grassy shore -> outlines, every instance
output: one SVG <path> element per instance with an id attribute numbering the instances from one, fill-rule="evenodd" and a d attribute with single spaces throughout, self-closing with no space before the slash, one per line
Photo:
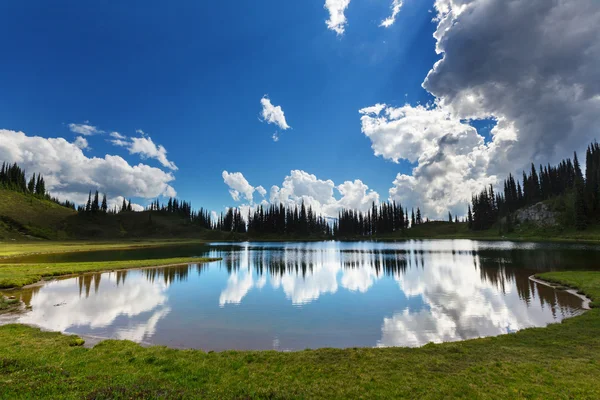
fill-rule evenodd
<path id="1" fill-rule="evenodd" d="M 18 325 L 0 326 L 0 398 L 210 398 L 389 398 L 583 398 L 600 399 L 600 309 L 595 308 L 585 314 L 545 328 L 527 329 L 514 334 L 454 343 L 431 345 L 416 349 L 398 348 L 379 349 L 313 350 L 288 353 L 270 351 L 264 352 L 236 352 L 209 353 L 177 350 L 160 347 L 144 348 L 128 341 L 105 341 L 90 349 L 77 346 L 82 342 L 76 338 Z M 600 272 L 566 272 L 541 274 L 540 278 L 576 287 L 597 302 L 600 297 Z"/>
<path id="2" fill-rule="evenodd" d="M 145 240 L 98 241 L 23 241 L 19 242 L 13 241 L 0 241 L 0 263 L 10 262 L 10 260 L 3 260 L 3 258 L 11 257 L 30 254 L 45 253 L 58 253 L 88 251 L 109 250 L 123 250 L 147 247 L 158 247 L 172 245 L 201 244 L 203 241 L 195 239 L 152 240 L 146 238 Z"/>

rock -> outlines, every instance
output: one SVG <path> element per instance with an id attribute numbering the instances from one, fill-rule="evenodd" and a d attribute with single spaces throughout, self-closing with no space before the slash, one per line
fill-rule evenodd
<path id="1" fill-rule="evenodd" d="M 543 203 L 538 203 L 532 206 L 515 211 L 516 224 L 525 223 L 532 223 L 539 226 L 553 226 L 558 225 L 557 219 L 558 213 L 551 211 L 547 205 Z"/>

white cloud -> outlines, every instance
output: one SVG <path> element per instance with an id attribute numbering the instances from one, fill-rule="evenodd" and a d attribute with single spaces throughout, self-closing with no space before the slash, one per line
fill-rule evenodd
<path id="1" fill-rule="evenodd" d="M 35 172 L 42 173 L 45 179 L 47 190 L 62 199 L 68 199 L 80 204 L 86 202 L 89 190 L 98 190 L 111 198 L 121 195 L 128 198 L 135 197 L 150 199 L 160 196 L 175 197 L 177 193 L 170 184 L 175 180 L 174 176 L 159 169 L 143 164 L 133 166 L 119 156 L 106 155 L 102 158 L 86 156 L 80 147 L 61 138 L 45 138 L 34 136 L 28 136 L 24 133 L 7 130 L 0 130 L 0 160 L 17 163 L 31 173 Z"/>
<path id="2" fill-rule="evenodd" d="M 85 121 L 87 122 L 80 124 L 72 123 L 68 124 L 69 129 L 74 133 L 75 133 L 86 136 L 90 136 L 92 135 L 104 133 L 104 131 L 99 129 L 95 126 L 90 125 L 89 122 Z"/>
<path id="3" fill-rule="evenodd" d="M 89 145 L 87 139 L 83 137 L 80 136 L 76 138 L 76 140 L 72 143 L 76 146 L 83 150 L 89 148 Z"/>
<path id="4" fill-rule="evenodd" d="M 277 205 L 282 204 L 287 207 L 299 206 L 304 202 L 306 208 L 311 207 L 316 214 L 327 217 L 337 217 L 341 208 L 359 210 L 364 212 L 370 209 L 373 203 L 379 204 L 380 197 L 378 193 L 372 190 L 360 180 L 348 181 L 336 186 L 332 180 L 321 180 L 314 175 L 301 170 L 292 170 L 289 175 L 285 177 L 281 186 L 273 185 L 270 190 L 267 201 L 267 190 L 262 186 L 252 187 L 240 172 L 234 173 L 223 171 L 224 182 L 228 185 L 230 194 L 235 202 L 241 201 L 243 196 L 249 203 L 237 206 L 245 219 L 249 212 L 254 212 L 258 204 L 253 202 L 253 192 L 258 192 L 263 198 L 260 204 L 267 208 L 270 204 Z"/>
<path id="5" fill-rule="evenodd" d="M 422 86 L 436 97 L 433 107 L 405 106 L 399 108 L 377 105 L 361 111 L 362 130 L 371 140 L 374 153 L 396 162 L 403 159 L 416 163 L 412 176 L 399 175 L 390 191 L 391 197 L 410 196 L 416 203 L 425 204 L 426 212 L 438 217 L 444 215 L 450 207 L 459 215 L 464 213 L 472 191 L 512 172 L 518 172 L 530 163 L 554 163 L 572 154 L 572 150 L 583 151 L 588 143 L 599 134 L 600 118 L 600 43 L 596 39 L 600 34 L 600 6 L 595 0 L 584 0 L 577 2 L 551 2 L 544 0 L 436 0 L 435 7 L 437 12 L 436 51 L 444 57 L 433 66 Z M 494 118 L 497 122 L 488 144 L 467 121 Z"/>
<path id="6" fill-rule="evenodd" d="M 267 192 L 265 188 L 262 186 L 258 186 L 254 189 L 263 197 L 265 197 Z"/>
<path id="7" fill-rule="evenodd" d="M 114 198 L 107 199 L 108 210 L 112 210 L 116 208 L 117 210 L 121 210 L 123 204 L 123 200 L 125 199 L 128 204 L 129 202 L 128 198 L 127 200 L 122 196 L 112 197 Z M 144 211 L 145 207 L 139 204 L 138 204 L 131 202 L 132 210 L 137 212 Z"/>
<path id="8" fill-rule="evenodd" d="M 350 3 L 350 0 L 326 0 L 324 7 L 329 13 L 329 18 L 326 22 L 328 29 L 335 31 L 337 35 L 343 35 L 345 28 L 347 24 L 347 20 L 345 15 L 345 11 L 348 7 Z"/>
<path id="9" fill-rule="evenodd" d="M 223 171 L 222 174 L 224 181 L 230 188 L 230 193 L 234 201 L 240 201 L 240 195 L 243 195 L 249 202 L 253 202 L 253 195 L 255 188 L 251 185 L 249 183 L 243 175 L 242 173 L 238 172 L 230 173 L 227 171 Z"/>
<path id="10" fill-rule="evenodd" d="M 353 182 L 347 181 L 336 187 L 342 197 L 337 203 L 337 208 L 343 208 L 363 211 L 364 212 L 370 209 L 373 203 L 379 204 L 379 194 L 373 190 L 369 190 L 368 186 L 360 180 L 356 180 Z"/>
<path id="11" fill-rule="evenodd" d="M 112 138 L 117 139 L 123 140 L 126 139 L 126 136 L 123 135 L 118 132 L 114 131 L 115 132 L 111 132 L 110 135 Z"/>
<path id="12" fill-rule="evenodd" d="M 287 123 L 284 112 L 280 106 L 274 106 L 268 97 L 264 96 L 261 100 L 262 109 L 261 114 L 261 119 L 269 124 L 274 124 L 280 129 L 285 131 L 291 128 Z M 279 133 L 275 132 L 272 137 L 275 142 L 279 141 Z"/>
<path id="13" fill-rule="evenodd" d="M 439 140 L 447 136 L 467 139 L 466 143 L 461 143 L 463 151 L 483 144 L 483 138 L 479 136 L 474 128 L 454 117 L 440 107 L 411 106 L 407 105 L 399 108 L 387 107 L 380 109 L 381 105 L 360 110 L 362 127 L 362 131 L 371 141 L 375 155 L 384 157 L 397 163 L 401 159 L 405 159 L 411 162 L 423 162 L 436 155 L 439 149 Z M 380 115 L 382 110 L 385 115 Z"/>
<path id="14" fill-rule="evenodd" d="M 161 165 L 172 170 L 178 170 L 177 166 L 167 158 L 167 152 L 164 146 L 155 144 L 149 136 L 127 138 L 117 132 L 114 132 L 110 135 L 115 138 L 110 142 L 117 146 L 124 147 L 128 150 L 130 154 L 139 154 L 142 159 L 152 158 L 160 162 Z"/>
<path id="15" fill-rule="evenodd" d="M 317 214 L 336 218 L 341 208 L 348 208 L 366 211 L 370 208 L 373 202 L 379 203 L 379 195 L 370 189 L 361 180 L 347 181 L 337 187 L 332 180 L 322 180 L 313 175 L 301 170 L 292 170 L 289 176 L 285 177 L 281 187 L 275 185 L 270 188 L 270 204 L 283 204 L 287 206 L 300 205 L 303 201 L 306 207 L 311 207 Z M 341 197 L 337 199 L 334 195 L 336 190 Z"/>
<path id="16" fill-rule="evenodd" d="M 403 5 L 403 0 L 393 0 L 391 7 L 392 12 L 391 15 L 381 22 L 380 27 L 384 27 L 387 28 L 391 26 L 395 23 L 397 15 L 398 15 Z"/>
<path id="17" fill-rule="evenodd" d="M 375 154 L 395 162 L 405 159 L 418 165 L 412 170 L 412 175 L 398 174 L 390 191 L 390 199 L 398 201 L 409 207 L 421 207 L 426 215 L 439 218 L 445 216 L 449 210 L 454 214 L 462 215 L 472 194 L 487 185 L 496 183 L 496 176 L 488 176 L 490 160 L 489 147 L 485 145 L 483 137 L 478 134 L 475 128 L 460 120 L 439 106 L 431 107 L 406 105 L 399 108 L 378 105 L 361 111 L 362 132 L 370 139 Z"/>

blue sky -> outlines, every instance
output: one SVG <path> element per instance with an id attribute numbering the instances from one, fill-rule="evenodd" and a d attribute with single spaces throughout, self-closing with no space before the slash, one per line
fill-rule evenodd
<path id="1" fill-rule="evenodd" d="M 380 101 L 398 105 L 430 99 L 420 85 L 435 59 L 431 3 L 413 1 L 406 5 L 396 24 L 387 30 L 377 26 L 389 13 L 389 1 L 360 1 L 346 12 L 349 24 L 343 37 L 337 35 L 326 27 L 327 10 L 318 2 L 292 2 L 268 1 L 239 3 L 183 1 L 173 4 L 157 1 L 107 3 L 58 1 L 50 4 L 42 1 L 5 3 L 0 13 L 0 23 L 8 34 L 0 36 L 0 45 L 9 62 L 3 62 L 0 86 L 5 95 L 0 97 L 0 118 L 3 127 L 45 137 L 75 138 L 66 124 L 87 122 L 103 130 L 132 135 L 140 128 L 168 150 L 168 158 L 177 164 L 174 186 L 180 197 L 192 200 L 193 204 L 219 209 L 232 202 L 220 173 L 224 170 L 241 171 L 253 185 L 278 186 L 291 169 L 300 169 L 335 182 L 360 179 L 375 190 L 385 193 L 399 170 L 407 171 L 408 164 L 398 165 L 374 156 L 368 140 L 361 134 L 358 110 Z M 259 122 L 260 98 L 267 93 L 274 104 L 282 106 L 292 130 L 283 133 L 279 142 L 271 140 L 276 127 Z M 88 137 L 91 155 L 118 154 L 136 164 L 139 160 L 107 142 L 105 134 Z M 151 159 L 148 164 L 161 166 Z"/>
<path id="2" fill-rule="evenodd" d="M 537 36 L 536 26 L 526 25 L 536 14 L 540 24 L 548 24 L 553 15 L 570 12 L 570 24 L 595 18 L 600 7 L 594 1 L 584 0 L 579 14 L 562 5 L 517 0 L 512 10 L 499 1 L 404 0 L 394 24 L 387 29 L 378 25 L 391 14 L 392 0 L 351 0 L 343 11 L 347 22 L 341 35 L 328 28 L 326 0 L 238 2 L 177 1 L 76 2 L 60 1 L 3 2 L 0 6 L 0 48 L 4 57 L 0 67 L 0 129 L 23 132 L 28 137 L 61 138 L 72 144 L 79 135 L 70 130 L 69 124 L 88 124 L 104 132 L 86 137 L 85 158 L 120 156 L 132 166 L 142 163 L 174 175 L 171 185 L 180 197 L 213 210 L 249 202 L 233 200 L 222 176 L 223 171 L 240 172 L 253 187 L 279 185 L 295 169 L 334 183 L 333 197 L 342 198 L 336 186 L 359 180 L 378 193 L 380 201 L 392 197 L 413 206 L 419 204 L 433 216 L 446 214 L 446 209 L 461 214 L 471 192 L 534 160 L 554 161 L 583 146 L 598 130 L 583 132 L 583 128 L 595 126 L 595 86 L 577 110 L 567 110 L 568 96 L 533 105 L 545 90 L 550 97 L 597 78 L 593 70 L 576 67 L 598 61 L 598 50 L 589 50 L 581 33 L 570 35 L 572 24 L 565 27 L 562 47 L 544 46 L 545 42 L 556 43 L 555 38 Z M 27 155 L 31 146 L 6 144 L 17 137 L 5 133 L 5 148 L 0 142 L 0 156 L 52 175 L 56 193 L 85 193 L 84 185 L 71 182 L 77 174 L 56 170 L 56 162 L 35 162 Z M 141 137 L 137 130 L 165 149 L 176 169 L 112 143 L 114 131 L 127 138 Z M 271 138 L 278 127 L 261 120 L 261 98 L 267 95 L 274 106 L 281 106 L 291 129 L 281 132 L 277 143 Z M 543 144 L 536 130 L 547 133 L 558 121 L 548 121 L 548 126 L 532 126 L 537 114 L 552 115 L 575 126 Z M 526 75 L 529 89 L 519 81 L 530 65 L 547 65 L 546 59 L 561 60 L 575 57 L 573 70 L 549 71 L 543 67 Z M 531 50 L 512 38 L 511 32 L 521 32 L 523 42 L 548 51 L 529 60 Z M 100 178 L 90 181 L 102 191 L 126 190 L 126 184 L 102 183 Z M 122 194 L 145 206 L 149 200 L 148 191 L 137 190 Z M 523 117 L 523 109 L 514 110 L 519 99 L 531 98 L 531 116 Z M 440 138 L 448 133 L 461 143 L 451 149 L 440 146 Z M 369 194 L 335 205 L 361 206 L 372 199 Z M 360 109 L 384 103 L 381 114 L 358 113 Z M 565 90 L 548 87 L 549 73 Z M 591 38 L 598 33 L 592 26 L 583 32 Z M 435 54 L 436 41 L 446 57 L 437 65 L 443 54 Z M 443 17 L 454 25 L 443 31 Z M 295 201 L 311 194 L 309 190 L 294 197 Z M 38 142 L 35 149 L 44 149 L 47 143 Z M 315 202 L 328 202 L 313 195 Z"/>

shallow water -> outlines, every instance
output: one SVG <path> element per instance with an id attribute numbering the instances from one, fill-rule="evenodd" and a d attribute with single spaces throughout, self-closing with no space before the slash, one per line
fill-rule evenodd
<path id="1" fill-rule="evenodd" d="M 327 347 L 420 346 L 430 342 L 452 341 L 510 333 L 527 327 L 542 326 L 582 313 L 582 301 L 578 297 L 529 281 L 528 276 L 540 271 L 560 269 L 596 269 L 600 258 L 600 248 L 594 246 L 451 240 L 398 242 L 320 242 L 217 244 L 206 246 L 177 246 L 160 250 L 160 256 L 200 256 L 223 257 L 222 261 L 206 264 L 89 274 L 79 277 L 53 281 L 18 293 L 31 311 L 15 317 L 17 322 L 37 325 L 47 329 L 93 337 L 127 339 L 143 343 L 209 350 L 242 349 L 268 349 L 291 350 Z M 95 252 L 53 256 L 52 261 L 76 261 L 141 258 L 147 249 L 117 252 Z"/>

